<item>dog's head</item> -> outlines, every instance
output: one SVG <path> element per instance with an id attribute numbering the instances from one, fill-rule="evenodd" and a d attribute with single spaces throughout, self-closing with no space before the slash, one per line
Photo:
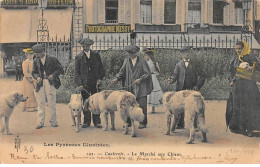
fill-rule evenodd
<path id="1" fill-rule="evenodd" d="M 71 100 L 69 104 L 68 105 L 71 111 L 72 116 L 76 117 L 80 115 L 82 110 L 83 110 L 82 105 L 81 99 L 81 95 L 79 94 L 72 94 L 71 96 Z"/>
<path id="2" fill-rule="evenodd" d="M 7 100 L 10 105 L 15 106 L 19 104 L 21 102 L 25 102 L 28 98 L 29 97 L 24 97 L 23 93 L 19 91 L 15 91 L 17 92 L 12 92 L 8 99 Z"/>

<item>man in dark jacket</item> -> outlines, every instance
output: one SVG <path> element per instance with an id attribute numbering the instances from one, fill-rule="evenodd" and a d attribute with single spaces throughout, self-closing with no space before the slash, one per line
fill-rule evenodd
<path id="1" fill-rule="evenodd" d="M 125 49 L 129 54 L 130 56 L 125 59 L 121 68 L 119 72 L 116 76 L 117 77 L 110 82 L 114 83 L 118 81 L 118 80 L 122 80 L 124 89 L 132 93 L 136 96 L 137 101 L 142 109 L 145 117 L 143 121 L 141 123 L 140 121 L 139 129 L 146 128 L 147 122 L 147 95 L 151 93 L 153 89 L 152 80 L 150 70 L 148 65 L 145 60 L 137 55 L 138 51 L 139 52 L 140 48 L 134 45 L 130 45 L 125 48 Z M 128 126 L 131 126 L 131 122 L 129 118 L 128 117 L 127 123 L 128 121 Z"/>
<path id="2" fill-rule="evenodd" d="M 33 64 L 33 68 L 32 72 L 33 78 L 37 80 L 37 82 L 35 86 L 35 90 L 37 94 L 38 111 L 37 112 L 37 124 L 36 129 L 40 129 L 44 126 L 45 118 L 45 111 L 46 95 L 47 97 L 48 104 L 50 111 L 50 122 L 52 127 L 56 127 L 58 126 L 56 118 L 56 90 L 60 87 L 61 83 L 60 82 L 59 75 L 64 73 L 62 66 L 58 59 L 50 55 L 46 54 L 44 50 L 45 50 L 42 44 L 37 44 L 32 47 L 32 49 L 36 57 L 34 60 Z"/>
<path id="3" fill-rule="evenodd" d="M 75 61 L 75 83 L 78 87 L 78 90 L 80 90 L 82 95 L 83 100 L 87 99 L 91 95 L 97 93 L 98 89 L 98 87 L 101 83 L 101 79 L 104 77 L 105 73 L 101 59 L 99 53 L 94 51 L 90 50 L 90 46 L 94 44 L 94 42 L 90 39 L 86 38 L 82 38 L 77 41 L 83 46 L 83 51 L 76 56 Z M 84 118 L 84 122 L 82 126 L 84 128 L 90 126 L 91 122 L 91 112 L 85 109 L 83 110 Z M 94 126 L 98 128 L 102 128 L 101 124 L 100 115 L 96 115 L 92 114 L 92 118 L 93 120 Z"/>
<path id="4" fill-rule="evenodd" d="M 176 80 L 177 82 L 176 87 L 176 91 L 185 90 L 194 90 L 198 91 L 203 85 L 206 79 L 204 73 L 191 61 L 190 56 L 190 50 L 193 48 L 190 46 L 184 46 L 180 51 L 182 55 L 182 60 L 178 63 L 176 65 L 174 71 L 174 73 L 171 78 L 168 79 L 169 83 L 174 83 Z M 177 128 L 180 129 L 184 128 L 184 112 L 181 116 L 177 125 Z"/>

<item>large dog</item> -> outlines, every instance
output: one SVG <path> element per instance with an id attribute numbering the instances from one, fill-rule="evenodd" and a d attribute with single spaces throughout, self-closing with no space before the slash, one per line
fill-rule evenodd
<path id="1" fill-rule="evenodd" d="M 26 99 L 21 92 L 12 92 L 10 93 L 9 93 L 1 95 L 0 100 L 0 117 L 1 133 L 3 134 L 6 129 L 6 135 L 10 135 L 12 134 L 9 129 L 9 121 L 11 114 L 12 114 L 15 107 L 16 106 L 21 102 L 27 101 L 28 97 Z M 3 117 L 5 120 L 5 125 L 3 124 L 2 119 Z"/>
<path id="2" fill-rule="evenodd" d="M 71 115 L 73 123 L 73 124 L 75 127 L 76 132 L 79 132 L 79 126 L 81 123 L 81 114 L 83 110 L 83 103 L 81 94 L 72 94 L 71 96 L 70 103 L 68 105 L 71 111 Z"/>
<path id="3" fill-rule="evenodd" d="M 182 90 L 184 91 L 174 92 L 166 92 L 163 96 L 163 103 L 166 110 L 167 118 L 167 130 L 166 135 L 170 135 L 171 119 L 172 115 L 174 115 L 174 118 L 172 126 L 171 131 L 174 132 L 177 124 L 180 117 L 180 114 L 184 112 L 185 116 L 185 127 L 187 127 L 190 131 L 190 136 L 188 142 L 187 140 L 187 144 L 191 144 L 194 140 L 194 136 L 195 130 L 194 126 L 196 123 L 203 136 L 202 142 L 207 142 L 207 138 L 206 135 L 207 131 L 208 131 L 206 126 L 205 125 L 205 118 L 204 114 L 205 106 L 204 102 L 203 97 L 199 92 L 195 91 L 187 90 Z"/>
<path id="4" fill-rule="evenodd" d="M 128 134 L 128 129 L 127 118 L 131 118 L 132 128 L 132 137 L 136 137 L 135 130 L 135 126 L 134 121 L 138 121 L 139 122 L 143 121 L 144 117 L 143 111 L 142 110 L 136 100 L 136 98 L 132 93 L 125 91 L 119 91 L 105 90 L 103 91 L 95 94 L 91 96 L 87 99 L 85 100 L 84 105 L 86 108 L 94 114 L 99 114 L 104 113 L 105 123 L 104 131 L 108 130 L 108 113 L 110 113 L 111 121 L 111 130 L 115 130 L 115 122 L 114 124 L 115 116 L 115 111 L 119 112 L 121 117 L 125 124 L 125 128 L 124 135 Z"/>

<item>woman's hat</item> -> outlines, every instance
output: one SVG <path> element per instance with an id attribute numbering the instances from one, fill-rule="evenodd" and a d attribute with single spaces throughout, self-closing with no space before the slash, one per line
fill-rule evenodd
<path id="1" fill-rule="evenodd" d="M 34 53 L 32 49 L 33 48 L 25 48 L 27 49 L 23 49 L 23 52 L 28 53 L 32 53 L 30 54 Z"/>

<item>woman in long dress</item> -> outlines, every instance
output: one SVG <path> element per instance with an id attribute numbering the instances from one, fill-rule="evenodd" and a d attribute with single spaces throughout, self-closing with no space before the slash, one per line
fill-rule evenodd
<path id="1" fill-rule="evenodd" d="M 150 95 L 148 95 L 147 100 L 148 105 L 152 107 L 152 112 L 150 113 L 155 113 L 155 108 L 162 105 L 160 101 L 163 95 L 163 93 L 159 82 L 156 76 L 159 75 L 160 70 L 159 67 L 158 63 L 155 60 L 154 56 L 155 52 L 154 50 L 150 50 L 144 49 L 143 52 L 145 53 L 144 57 L 147 61 L 148 66 L 149 66 L 152 78 L 153 88 L 153 89 Z"/>
<path id="2" fill-rule="evenodd" d="M 34 92 L 33 77 L 32 77 L 33 59 L 34 55 L 32 49 L 30 48 L 22 50 L 26 53 L 27 58 L 24 62 L 23 60 L 22 67 L 24 76 L 22 84 L 23 84 L 23 92 L 25 97 L 29 97 L 28 98 L 26 102 L 24 102 L 24 111 L 32 112 L 37 111 L 37 104 Z"/>
<path id="3" fill-rule="evenodd" d="M 229 79 L 232 88 L 228 102 L 227 111 L 227 115 L 229 115 L 226 120 L 228 125 L 231 132 L 245 135 L 251 138 L 254 134 L 253 133 L 254 130 L 260 130 L 260 95 L 259 90 L 256 84 L 256 82 L 246 75 L 247 71 L 250 72 L 254 66 L 256 70 L 260 70 L 260 66 L 255 56 L 250 54 L 250 49 L 247 43 L 243 41 L 244 42 L 236 42 L 236 55 L 232 59 L 230 63 L 230 71 L 231 75 Z M 243 68 L 245 72 L 240 73 Z"/>

